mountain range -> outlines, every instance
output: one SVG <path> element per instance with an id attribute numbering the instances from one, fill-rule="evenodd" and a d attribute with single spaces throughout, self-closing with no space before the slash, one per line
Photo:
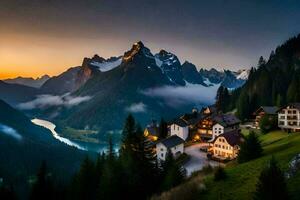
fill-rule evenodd
<path id="1" fill-rule="evenodd" d="M 202 69 L 198 71 L 195 65 L 187 61 L 182 64 L 176 55 L 165 50 L 161 50 L 155 55 L 140 41 L 133 44 L 131 49 L 127 51 L 121 56 L 106 59 L 96 55 L 91 58 L 84 58 L 81 66 L 71 68 L 59 75 L 50 78 L 38 89 L 33 90 L 32 94 L 27 95 L 28 102 L 18 97 L 15 99 L 6 99 L 9 103 L 13 102 L 14 106 L 19 101 L 18 107 L 22 109 L 31 110 L 30 113 L 54 121 L 59 125 L 68 126 L 79 129 L 95 129 L 101 132 L 121 129 L 123 120 L 130 113 L 134 114 L 144 126 L 151 118 L 158 118 L 163 117 L 168 119 L 195 107 L 199 107 L 213 103 L 217 88 L 221 85 L 233 89 L 241 86 L 245 83 L 248 74 L 247 70 L 235 72 L 229 70 L 219 71 L 215 69 L 208 70 Z M 15 90 L 6 91 L 4 95 Z M 15 84 L 14 87 L 21 87 Z"/>
<path id="2" fill-rule="evenodd" d="M 36 79 L 29 77 L 22 77 L 20 76 L 16 78 L 7 79 L 3 80 L 4 82 L 12 84 L 18 84 L 27 86 L 36 88 L 40 88 L 50 77 L 51 76 L 45 75 L 44 76 L 36 78 Z"/>

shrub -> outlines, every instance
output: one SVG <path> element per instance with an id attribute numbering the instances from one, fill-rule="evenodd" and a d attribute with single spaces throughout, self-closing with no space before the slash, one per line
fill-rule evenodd
<path id="1" fill-rule="evenodd" d="M 225 171 L 223 167 L 218 167 L 215 172 L 214 175 L 214 180 L 217 181 L 223 180 L 226 179 L 227 176 Z"/>
<path id="2" fill-rule="evenodd" d="M 260 128 L 263 134 L 265 134 L 273 130 L 277 129 L 278 125 L 277 115 L 274 116 L 270 115 L 264 115 L 261 119 L 259 123 Z"/>

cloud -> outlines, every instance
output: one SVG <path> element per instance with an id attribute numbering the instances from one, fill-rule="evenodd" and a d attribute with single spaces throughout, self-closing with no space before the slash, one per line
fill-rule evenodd
<path id="1" fill-rule="evenodd" d="M 138 103 L 134 103 L 125 109 L 129 112 L 136 113 L 146 112 L 146 105 L 144 103 L 140 102 Z"/>
<path id="2" fill-rule="evenodd" d="M 215 85 L 207 87 L 197 84 L 188 84 L 185 86 L 166 86 L 154 88 L 150 88 L 140 92 L 146 96 L 162 98 L 166 104 L 173 107 L 176 106 L 184 105 L 189 104 L 201 105 L 206 104 L 212 104 L 215 100 L 216 93 L 218 88 L 219 88 L 219 85 Z"/>
<path id="3" fill-rule="evenodd" d="M 14 139 L 18 140 L 22 140 L 22 136 L 14 129 L 10 127 L 0 123 L 0 132 L 4 133 L 4 134 L 14 138 Z"/>
<path id="4" fill-rule="evenodd" d="M 41 109 L 50 107 L 55 106 L 61 106 L 70 107 L 78 105 L 83 102 L 88 101 L 93 97 L 89 96 L 83 96 L 73 97 L 69 93 L 62 95 L 63 96 L 44 94 L 45 95 L 38 95 L 37 98 L 31 101 L 19 104 L 18 107 L 19 108 L 23 110 L 28 110 L 37 108 Z"/>

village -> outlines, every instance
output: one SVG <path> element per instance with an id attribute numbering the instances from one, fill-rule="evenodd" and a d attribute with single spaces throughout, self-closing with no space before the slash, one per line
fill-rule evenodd
<path id="1" fill-rule="evenodd" d="M 158 161 L 165 161 L 168 152 L 171 152 L 174 158 L 187 157 L 189 157 L 183 165 L 189 175 L 196 171 L 200 170 L 204 167 L 209 165 L 212 166 L 225 165 L 226 162 L 236 159 L 239 153 L 240 147 L 244 140 L 244 136 L 241 129 L 254 130 L 259 130 L 262 119 L 266 116 L 269 121 L 276 120 L 276 128 L 282 130 L 288 133 L 300 131 L 300 103 L 292 103 L 280 108 L 273 106 L 262 106 L 255 111 L 252 119 L 242 123 L 234 114 L 230 113 L 225 114 L 218 111 L 215 105 L 204 107 L 200 111 L 193 109 L 191 113 L 187 113 L 167 123 L 167 128 L 168 132 L 166 138 L 160 138 L 160 125 L 154 120 L 144 129 L 144 134 L 154 145 Z"/>

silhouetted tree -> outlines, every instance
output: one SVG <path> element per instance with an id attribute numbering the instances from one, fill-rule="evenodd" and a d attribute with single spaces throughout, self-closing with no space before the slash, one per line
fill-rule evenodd
<path id="1" fill-rule="evenodd" d="M 162 118 L 161 119 L 159 127 L 159 138 L 162 139 L 166 138 L 168 135 L 168 126 L 166 121 Z"/>
<path id="2" fill-rule="evenodd" d="M 278 166 L 277 162 L 274 157 L 272 157 L 267 167 L 263 169 L 260 175 L 259 180 L 256 186 L 256 191 L 254 195 L 254 199 L 257 200 L 287 200 L 288 198 L 287 186 L 285 180 L 284 174 Z"/>
<path id="3" fill-rule="evenodd" d="M 262 150 L 261 144 L 259 140 L 257 135 L 253 132 L 250 132 L 248 136 L 246 136 L 245 141 L 241 144 L 241 148 L 239 152 L 238 158 L 238 162 L 241 163 L 246 162 L 253 159 L 260 157 L 262 154 L 263 148 Z"/>
<path id="4" fill-rule="evenodd" d="M 175 160 L 171 152 L 169 151 L 168 151 L 166 159 L 164 162 L 162 162 L 163 179 L 162 186 L 161 185 L 162 190 L 167 190 L 178 185 L 182 183 L 185 177 L 185 171 L 181 165 Z"/>
<path id="5" fill-rule="evenodd" d="M 53 185 L 53 184 L 50 178 L 49 174 L 47 174 L 47 168 L 46 163 L 47 162 L 43 161 L 39 170 L 36 176 L 37 180 L 36 181 L 33 185 L 31 191 L 29 199 L 32 200 L 41 200 L 39 199 L 51 200 L 55 198 L 54 196 Z"/>

